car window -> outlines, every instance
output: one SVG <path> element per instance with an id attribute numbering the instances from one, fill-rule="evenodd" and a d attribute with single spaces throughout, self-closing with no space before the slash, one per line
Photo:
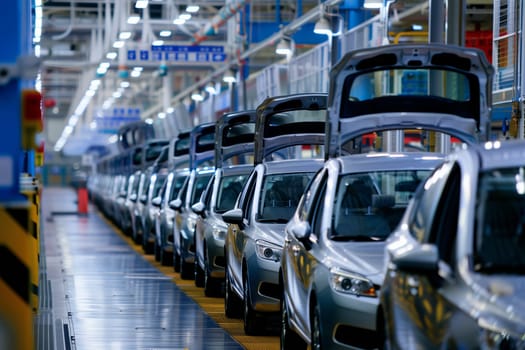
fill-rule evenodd
<path id="1" fill-rule="evenodd" d="M 322 221 L 325 210 L 324 201 L 325 196 L 326 198 L 326 187 L 328 176 L 326 172 L 322 176 L 318 187 L 319 189 L 315 196 L 313 203 L 314 207 L 312 211 L 310 227 L 311 227 L 313 233 L 320 237 Z"/>
<path id="2" fill-rule="evenodd" d="M 439 166 L 438 166 L 432 174 L 426 180 L 416 193 L 415 195 L 414 208 L 409 219 L 409 231 L 418 241 L 422 242 L 429 238 L 430 227 L 437 205 L 438 201 L 444 188 L 452 167 L 452 163 L 446 162 Z"/>
<path id="3" fill-rule="evenodd" d="M 248 176 L 246 173 L 246 175 L 242 175 L 226 176 L 222 177 L 217 196 L 217 201 L 215 211 L 218 213 L 223 213 L 233 208 L 238 196 L 242 189 Z"/>
<path id="4" fill-rule="evenodd" d="M 436 210 L 432 220 L 432 224 L 429 236 L 429 242 L 437 245 L 439 253 L 440 259 L 451 265 L 454 263 L 454 253 L 456 245 L 457 226 L 459 213 L 460 187 L 461 172 L 459 167 L 456 163 L 453 167 L 443 190 L 442 195 L 437 204 Z"/>
<path id="5" fill-rule="evenodd" d="M 525 270 L 525 257 L 523 253 L 525 249 L 525 167 L 498 169 L 482 172 L 479 177 L 477 203 L 475 218 L 475 244 L 474 248 L 475 256 L 474 269 L 479 272 L 492 273 L 522 274 Z"/>
<path id="6" fill-rule="evenodd" d="M 334 206 L 332 230 L 330 238 L 337 240 L 346 240 L 371 241 L 384 240 L 397 226 L 418 184 L 430 175 L 431 170 L 426 169 L 419 170 L 394 170 L 347 174 L 339 177 Z"/>
<path id="7" fill-rule="evenodd" d="M 316 195 L 319 185 L 324 177 L 326 176 L 326 169 L 321 169 L 315 176 L 307 187 L 302 197 L 298 207 L 299 218 L 303 221 L 307 221 L 311 217 L 310 212 L 312 205 L 319 197 Z"/>
<path id="8" fill-rule="evenodd" d="M 239 208 L 242 209 L 244 218 L 249 220 L 251 213 L 253 193 L 255 188 L 256 181 L 258 173 L 255 171 L 253 171 L 246 183 L 245 188 L 243 189 L 239 198 Z"/>
<path id="9" fill-rule="evenodd" d="M 276 174 L 266 175 L 263 181 L 263 185 L 261 191 L 260 201 L 258 205 L 258 215 L 257 220 L 261 222 L 287 223 L 293 214 L 303 193 L 305 188 L 311 180 L 313 173 L 288 173 L 286 174 Z"/>
<path id="10" fill-rule="evenodd" d="M 155 181 L 152 193 L 152 197 L 150 198 L 154 198 L 157 197 L 160 193 L 161 189 L 165 182 L 166 176 L 164 175 L 157 175 L 157 177 Z"/>
<path id="11" fill-rule="evenodd" d="M 191 196 L 190 205 L 194 204 L 199 200 L 202 193 L 206 187 L 207 183 L 208 183 L 211 176 L 211 174 L 200 174 L 196 176 L 192 194 Z"/>
<path id="12" fill-rule="evenodd" d="M 212 175 L 204 191 L 201 196 L 201 199 L 204 204 L 206 208 L 210 208 L 211 200 L 213 192 L 214 182 L 215 184 L 216 176 Z"/>
<path id="13" fill-rule="evenodd" d="M 171 187 L 171 193 L 169 197 L 170 201 L 176 198 L 181 190 L 187 178 L 187 176 L 178 176 L 176 174 L 174 180 L 173 178 L 173 183 Z"/>

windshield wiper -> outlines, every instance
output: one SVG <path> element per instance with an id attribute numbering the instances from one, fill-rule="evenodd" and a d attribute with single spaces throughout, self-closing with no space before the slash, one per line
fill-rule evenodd
<path id="1" fill-rule="evenodd" d="M 365 242 L 370 242 L 383 241 L 387 238 L 385 237 L 379 237 L 363 235 L 334 235 L 329 238 L 332 240 L 337 241 L 348 242 L 346 241 Z"/>

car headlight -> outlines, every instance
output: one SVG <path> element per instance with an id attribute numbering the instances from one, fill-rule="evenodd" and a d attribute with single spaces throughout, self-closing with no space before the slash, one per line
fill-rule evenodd
<path id="1" fill-rule="evenodd" d="M 224 229 L 220 229 L 214 228 L 212 232 L 213 237 L 215 240 L 219 240 L 224 241 L 225 239 L 226 233 Z"/>
<path id="2" fill-rule="evenodd" d="M 268 242 L 263 240 L 256 240 L 256 250 L 257 256 L 265 260 L 280 261 L 282 251 L 282 247 L 273 243 Z"/>
<path id="3" fill-rule="evenodd" d="M 376 290 L 372 282 L 368 279 L 358 274 L 350 272 L 337 268 L 331 268 L 330 271 L 330 277 L 331 287 L 335 290 L 339 292 L 361 296 L 373 297 L 377 297 Z"/>

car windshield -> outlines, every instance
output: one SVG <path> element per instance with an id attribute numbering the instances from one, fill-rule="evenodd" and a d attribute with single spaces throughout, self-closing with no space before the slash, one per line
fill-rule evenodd
<path id="1" fill-rule="evenodd" d="M 301 196 L 306 186 L 312 177 L 314 173 L 292 173 L 288 174 L 267 175 L 264 180 L 260 201 L 257 221 L 263 222 L 284 223 L 288 222 L 294 213 Z"/>
<path id="2" fill-rule="evenodd" d="M 430 175 L 431 170 L 397 170 L 395 171 L 382 171 L 350 174 L 342 176 L 339 181 L 334 207 L 331 239 L 341 241 L 380 241 L 385 240 L 398 224 L 415 190 L 421 181 Z"/>
<path id="3" fill-rule="evenodd" d="M 475 270 L 484 273 L 525 273 L 525 224 L 525 170 L 523 166 L 519 168 L 491 170 L 480 175 L 478 189 L 478 202 L 475 221 L 476 232 L 475 247 Z"/>
<path id="4" fill-rule="evenodd" d="M 237 175 L 233 176 L 223 176 L 217 196 L 217 202 L 215 210 L 218 213 L 223 213 L 233 208 L 237 198 L 244 185 L 245 182 L 248 176 L 246 175 Z"/>

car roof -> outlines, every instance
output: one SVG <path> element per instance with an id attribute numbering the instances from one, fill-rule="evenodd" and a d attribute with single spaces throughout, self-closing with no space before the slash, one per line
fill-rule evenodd
<path id="1" fill-rule="evenodd" d="M 335 161 L 340 163 L 341 167 L 341 173 L 367 172 L 372 171 L 401 170 L 433 169 L 445 160 L 445 155 L 439 153 L 419 152 L 393 152 L 389 153 L 385 152 L 383 153 L 373 153 L 342 156 L 328 161 Z"/>
<path id="2" fill-rule="evenodd" d="M 281 174 L 286 173 L 309 172 L 316 171 L 321 168 L 324 163 L 323 159 L 287 159 L 285 160 L 275 161 L 263 163 L 265 167 L 265 174 Z"/>
<path id="3" fill-rule="evenodd" d="M 254 168 L 253 164 L 245 164 L 241 165 L 235 165 L 222 167 L 223 176 L 226 176 L 239 174 L 246 174 L 251 172 Z"/>

